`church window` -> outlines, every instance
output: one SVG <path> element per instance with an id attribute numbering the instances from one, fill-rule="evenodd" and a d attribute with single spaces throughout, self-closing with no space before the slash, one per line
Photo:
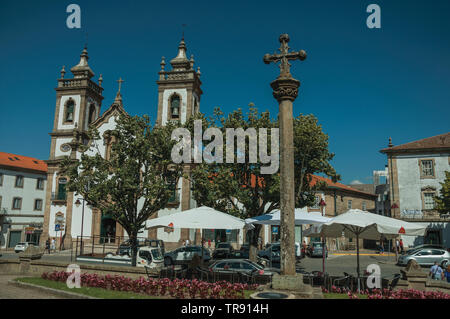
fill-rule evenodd
<path id="1" fill-rule="evenodd" d="M 60 200 L 66 200 L 66 189 L 67 179 L 65 178 L 60 178 L 58 182 L 58 192 L 57 199 Z"/>
<path id="2" fill-rule="evenodd" d="M 95 119 L 96 110 L 95 105 L 96 104 L 90 104 L 89 111 L 88 120 L 88 124 L 92 123 Z"/>
<path id="3" fill-rule="evenodd" d="M 71 99 L 69 99 L 66 104 L 65 111 L 65 122 L 73 122 L 74 118 L 74 114 L 75 102 Z"/>
<path id="4" fill-rule="evenodd" d="M 179 118 L 180 110 L 180 97 L 177 95 L 173 95 L 171 98 L 170 102 L 170 106 L 171 118 L 173 119 L 177 119 Z"/>
<path id="5" fill-rule="evenodd" d="M 421 160 L 419 166 L 420 164 L 421 174 L 421 178 L 433 178 L 435 174 L 434 173 L 434 161 L 432 160 Z"/>
<path id="6" fill-rule="evenodd" d="M 435 192 L 423 192 L 423 208 L 426 210 L 431 210 L 435 208 L 435 202 L 434 198 L 435 196 Z"/>

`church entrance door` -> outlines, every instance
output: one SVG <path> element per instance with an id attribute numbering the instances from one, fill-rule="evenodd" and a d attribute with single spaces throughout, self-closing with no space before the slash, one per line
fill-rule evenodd
<path id="1" fill-rule="evenodd" d="M 103 243 L 115 243 L 116 229 L 116 221 L 109 216 L 110 215 L 106 215 L 101 217 L 101 222 L 100 236 L 101 236 L 100 242 Z"/>

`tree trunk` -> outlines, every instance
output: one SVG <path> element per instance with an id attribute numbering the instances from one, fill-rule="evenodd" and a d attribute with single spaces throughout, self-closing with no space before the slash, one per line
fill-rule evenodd
<path id="1" fill-rule="evenodd" d="M 255 228 L 251 230 L 249 230 L 250 235 L 249 238 L 249 259 L 253 261 L 257 261 L 258 249 L 258 238 L 262 227 L 263 226 L 258 224 L 254 224 Z"/>
<path id="2" fill-rule="evenodd" d="M 137 254 L 138 250 L 137 231 L 134 231 L 129 233 L 130 235 L 131 255 L 131 263 L 134 268 L 136 265 Z"/>

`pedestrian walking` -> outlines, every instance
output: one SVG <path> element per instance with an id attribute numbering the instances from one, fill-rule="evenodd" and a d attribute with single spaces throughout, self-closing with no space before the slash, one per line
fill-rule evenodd
<path id="1" fill-rule="evenodd" d="M 56 251 L 56 247 L 55 240 L 56 239 L 52 238 L 51 243 L 51 251 Z"/>
<path id="2" fill-rule="evenodd" d="M 435 262 L 433 266 L 432 266 L 430 270 L 430 274 L 432 278 L 432 279 L 437 280 L 442 280 L 444 276 L 444 274 L 443 269 L 439 266 L 437 262 Z"/>
<path id="3" fill-rule="evenodd" d="M 384 241 L 382 237 L 381 236 L 379 248 L 380 250 L 380 255 L 383 255 L 384 251 Z"/>
<path id="4" fill-rule="evenodd" d="M 45 243 L 45 248 L 48 252 L 50 255 L 50 240 L 48 237 Z"/>
<path id="5" fill-rule="evenodd" d="M 185 246 L 189 246 L 190 242 L 189 239 L 186 239 L 185 244 Z"/>
<path id="6" fill-rule="evenodd" d="M 398 255 L 400 252 L 400 243 L 398 239 L 396 239 L 396 249 Z"/>
<path id="7" fill-rule="evenodd" d="M 208 247 L 210 250 L 211 246 L 211 239 L 208 239 Z"/>
<path id="8" fill-rule="evenodd" d="M 260 237 L 258 237 L 258 249 L 261 250 L 262 248 L 262 238 Z"/>

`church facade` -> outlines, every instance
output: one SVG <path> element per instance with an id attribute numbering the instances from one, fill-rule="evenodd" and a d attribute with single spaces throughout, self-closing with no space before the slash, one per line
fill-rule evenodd
<path id="1" fill-rule="evenodd" d="M 111 106 L 101 115 L 100 111 L 103 98 L 102 77 L 101 73 L 96 83 L 93 79 L 95 75 L 88 63 L 88 49 L 84 47 L 78 64 L 70 69 L 73 78 L 65 78 L 66 68 L 62 68 L 56 91 L 56 103 L 49 158 L 46 162 L 48 167 L 43 232 L 41 239 L 42 246 L 48 237 L 55 238 L 67 248 L 73 247 L 75 241 L 82 236 L 88 241 L 99 243 L 107 242 L 116 244 L 128 236 L 119 223 L 115 222 L 110 216 L 104 215 L 97 209 L 86 204 L 83 198 L 79 195 L 66 191 L 67 177 L 60 174 L 59 169 L 62 160 L 67 156 L 74 159 L 80 159 L 84 148 L 82 146 L 96 145 L 85 151 L 89 156 L 98 153 L 105 158 L 109 158 L 113 141 L 109 132 L 115 128 L 117 116 L 126 113 L 120 90 L 121 80 L 119 80 L 119 89 Z M 191 116 L 200 111 L 201 88 L 200 69 L 194 70 L 194 60 L 192 55 L 188 60 L 186 53 L 186 45 L 183 38 L 179 44 L 177 56 L 170 61 L 171 70 L 166 70 L 166 62 L 163 56 L 158 74 L 158 96 L 157 125 L 164 125 L 170 121 L 179 121 L 183 123 Z M 191 185 L 188 179 L 180 178 L 174 195 L 165 209 L 158 211 L 158 217 L 196 207 L 196 204 L 191 195 Z M 167 248 L 179 246 L 187 239 L 193 242 L 195 235 L 194 230 L 184 229 L 174 229 L 170 231 L 162 229 L 145 231 L 139 235 L 146 238 L 157 238 L 165 241 Z M 100 133 L 101 141 L 89 141 L 87 132 L 90 125 L 95 126 Z M 184 169 L 187 174 L 191 171 L 187 164 Z"/>

